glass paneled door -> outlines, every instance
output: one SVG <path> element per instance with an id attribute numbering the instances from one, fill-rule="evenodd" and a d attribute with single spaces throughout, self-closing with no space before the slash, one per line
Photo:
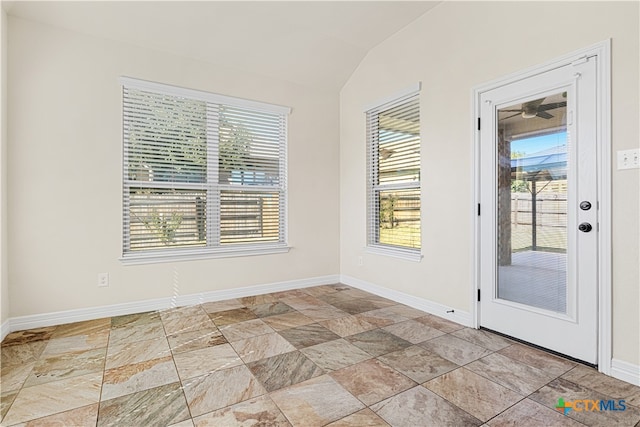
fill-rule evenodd
<path id="1" fill-rule="evenodd" d="M 595 57 L 577 64 L 570 64 L 489 90 L 481 94 L 480 200 L 483 210 L 480 220 L 481 246 L 480 263 L 480 325 L 590 363 L 597 363 L 597 240 Z"/>
<path id="2" fill-rule="evenodd" d="M 498 230 L 497 253 L 498 274 L 497 297 L 501 299 L 559 313 L 566 314 L 567 304 L 567 230 L 568 148 L 570 137 L 567 131 L 567 92 L 563 91 L 529 101 L 508 105 L 497 110 L 497 204 L 497 224 Z"/>

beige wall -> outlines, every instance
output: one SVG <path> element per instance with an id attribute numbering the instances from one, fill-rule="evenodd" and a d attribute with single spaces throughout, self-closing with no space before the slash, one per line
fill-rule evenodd
<path id="1" fill-rule="evenodd" d="M 0 7 L 0 43 L 1 41 L 0 53 L 1 57 L 0 62 L 1 69 L 0 74 L 1 79 L 0 84 L 1 113 L 0 122 L 0 325 L 4 323 L 9 317 L 9 291 L 7 261 L 7 194 L 6 187 L 7 181 L 6 177 L 7 165 L 7 110 L 6 106 L 7 98 L 7 27 L 7 17 L 6 13 L 2 7 Z"/>
<path id="2" fill-rule="evenodd" d="M 372 50 L 341 91 L 341 197 L 341 273 L 362 280 L 467 312 L 471 312 L 473 230 L 472 151 L 472 87 L 612 38 L 612 71 L 613 151 L 635 147 L 639 141 L 639 68 L 638 3 L 588 2 L 444 2 Z M 422 82 L 421 103 L 423 210 L 423 260 L 418 263 L 365 253 L 366 188 L 364 107 L 418 81 Z M 636 365 L 640 365 L 639 217 L 639 175 L 637 170 L 618 171 L 613 167 L 613 357 Z M 361 255 L 365 264 L 359 268 L 357 261 Z"/>
<path id="3" fill-rule="evenodd" d="M 337 274 L 339 270 L 338 246 L 339 134 L 339 96 L 253 74 L 63 30 L 9 16 L 9 145 L 8 149 L 9 265 L 10 317 L 14 317 L 168 297 L 176 292 L 182 295 Z M 286 254 L 135 266 L 121 264 L 122 170 L 121 90 L 118 79 L 122 75 L 293 107 L 289 125 L 289 242 L 293 249 Z M 97 288 L 98 272 L 109 272 L 111 285 L 107 288 Z"/>

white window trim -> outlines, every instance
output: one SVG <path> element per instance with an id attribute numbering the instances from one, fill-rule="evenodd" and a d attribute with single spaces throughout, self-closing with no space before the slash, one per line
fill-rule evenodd
<path id="1" fill-rule="evenodd" d="M 371 232 L 372 225 L 371 220 L 370 192 L 381 187 L 376 185 L 370 186 L 368 180 L 370 179 L 369 174 L 371 173 L 369 165 L 367 160 L 367 206 L 366 225 L 367 231 L 365 252 L 377 255 L 387 256 L 415 262 L 419 262 L 423 259 L 422 250 L 422 243 L 418 249 L 412 249 L 395 246 L 369 242 L 369 236 Z M 368 105 L 364 108 L 365 116 L 371 113 L 384 110 L 418 94 L 421 90 L 421 82 L 417 82 L 389 96 Z M 418 189 L 421 193 L 422 187 L 422 179 L 418 185 L 410 183 L 405 184 L 387 185 L 383 186 L 384 189 Z M 367 159 L 371 155 L 369 152 L 369 134 L 367 130 L 366 138 L 367 152 Z M 422 193 L 420 210 L 422 215 Z"/>
<path id="2" fill-rule="evenodd" d="M 213 259 L 286 253 L 292 248 L 285 242 L 288 242 L 288 190 L 286 170 L 287 156 L 286 138 L 281 159 L 285 164 L 283 201 L 281 201 L 281 213 L 284 217 L 282 230 L 284 243 L 270 243 L 250 245 L 217 247 L 183 248 L 175 248 L 123 253 L 119 260 L 125 265 L 133 265 Z M 205 101 L 278 114 L 288 115 L 292 112 L 290 107 L 233 97 L 207 92 L 122 76 L 119 81 L 121 87 L 139 89 Z M 158 183 L 161 187 L 167 185 L 163 183 Z M 125 167 L 124 162 L 121 166 L 122 171 Z M 124 192 L 125 185 L 124 180 L 122 187 Z M 120 223 L 124 224 L 124 217 Z"/>

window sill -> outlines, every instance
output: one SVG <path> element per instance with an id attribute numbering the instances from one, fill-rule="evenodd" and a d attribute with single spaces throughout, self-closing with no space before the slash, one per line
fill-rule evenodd
<path id="1" fill-rule="evenodd" d="M 409 261 L 416 262 L 420 262 L 424 256 L 420 252 L 390 247 L 388 246 L 367 246 L 365 249 L 366 252 L 373 254 L 393 257 Z"/>
<path id="2" fill-rule="evenodd" d="M 119 260 L 125 265 L 134 265 L 158 263 L 189 261 L 209 259 L 267 255 L 271 254 L 288 253 L 291 247 L 284 245 L 271 245 L 273 246 L 224 248 L 190 249 L 181 249 L 157 251 L 137 252 L 128 253 L 123 255 Z"/>

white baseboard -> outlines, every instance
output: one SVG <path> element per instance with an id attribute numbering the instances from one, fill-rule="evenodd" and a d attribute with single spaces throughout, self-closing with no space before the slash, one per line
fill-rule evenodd
<path id="1" fill-rule="evenodd" d="M 5 337 L 11 332 L 10 329 L 10 319 L 8 319 L 0 325 L 0 341 L 4 340 Z"/>
<path id="2" fill-rule="evenodd" d="M 610 375 L 616 378 L 627 382 L 640 387 L 640 365 L 637 365 L 619 360 L 615 359 L 611 359 L 611 370 Z"/>
<path id="3" fill-rule="evenodd" d="M 469 327 L 473 327 L 473 322 L 470 313 L 451 308 L 435 302 L 379 286 L 363 280 L 346 275 L 340 275 L 340 282 L 360 289 L 395 301 L 460 324 Z"/>
<path id="4" fill-rule="evenodd" d="M 339 283 L 340 275 L 330 275 L 317 277 L 244 287 L 233 289 L 206 292 L 195 294 L 124 303 L 83 309 L 78 309 L 10 318 L 2 324 L 2 340 L 10 332 L 88 320 L 171 308 L 199 304 L 212 301 L 217 301 L 315 286 Z"/>

